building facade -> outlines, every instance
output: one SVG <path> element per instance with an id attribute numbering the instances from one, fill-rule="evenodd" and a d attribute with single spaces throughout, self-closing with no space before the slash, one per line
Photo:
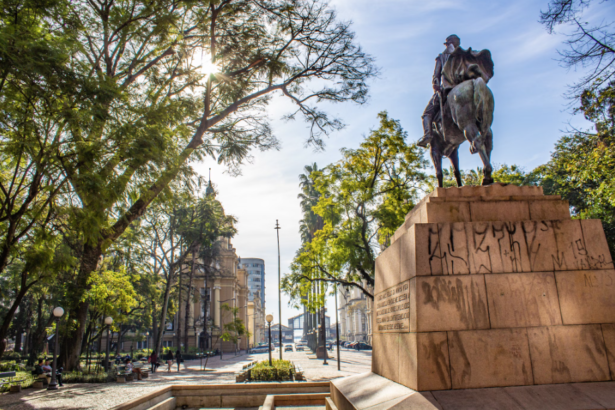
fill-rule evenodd
<path id="1" fill-rule="evenodd" d="M 374 302 L 369 298 L 359 289 L 355 287 L 349 287 L 347 288 L 340 288 L 338 294 L 338 305 L 340 340 L 353 342 L 360 341 L 372 344 L 372 319 L 371 310 Z"/>
<path id="2" fill-rule="evenodd" d="M 304 312 L 304 313 L 295 316 L 288 319 L 288 327 L 292 330 L 294 342 L 298 342 L 301 340 L 305 340 L 308 331 L 307 326 L 307 320 L 309 313 Z M 326 339 L 331 338 L 330 327 L 331 329 L 331 320 L 329 316 L 325 315 L 325 324 L 327 331 Z M 319 319 L 319 315 L 312 314 L 316 321 L 315 324 L 320 329 Z"/>
<path id="3" fill-rule="evenodd" d="M 260 292 L 262 308 L 265 309 L 265 263 L 263 259 L 255 258 L 241 258 L 240 264 L 240 268 L 245 269 L 247 273 L 248 278 L 249 300 L 252 301 L 254 297 L 255 292 Z"/>
<path id="4" fill-rule="evenodd" d="M 234 309 L 237 317 L 247 324 L 248 312 L 248 284 L 246 270 L 240 268 L 239 258 L 230 238 L 220 238 L 220 251 L 214 267 L 205 274 L 205 269 L 197 267 L 197 274 L 194 280 L 194 290 L 188 313 L 188 345 L 184 345 L 186 338 L 184 334 L 186 315 L 186 306 L 185 302 L 187 293 L 186 284 L 187 273 L 190 268 L 189 264 L 183 267 L 182 278 L 184 282 L 179 288 L 183 290 L 182 302 L 175 317 L 168 321 L 162 341 L 163 347 L 171 347 L 175 348 L 179 346 L 207 350 L 214 350 L 219 349 L 225 352 L 232 352 L 238 349 L 247 349 L 249 341 L 246 336 L 240 337 L 238 344 L 228 341 L 223 341 L 220 337 L 225 330 L 225 324 L 231 323 L 234 319 Z"/>
<path id="5" fill-rule="evenodd" d="M 248 347 L 252 347 L 265 342 L 265 311 L 261 302 L 261 293 L 257 290 L 253 295 L 253 299 L 248 301 L 248 306 L 247 327 L 250 334 L 249 340 L 250 346 Z"/>
<path id="6" fill-rule="evenodd" d="M 282 325 L 282 343 L 286 344 L 287 343 L 294 343 L 293 336 L 293 332 L 291 328 L 286 326 Z M 271 343 L 275 343 L 279 342 L 279 334 L 280 324 L 272 324 L 271 327 Z M 267 332 L 269 331 L 267 328 Z"/>

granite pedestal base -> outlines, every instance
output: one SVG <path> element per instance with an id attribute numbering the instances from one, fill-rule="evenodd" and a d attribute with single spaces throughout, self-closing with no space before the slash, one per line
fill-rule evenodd
<path id="1" fill-rule="evenodd" d="M 571 220 L 567 202 L 556 196 L 543 196 L 542 188 L 495 184 L 487 187 L 437 188 L 407 215 L 405 224 L 397 230 L 390 245 L 376 260 L 375 296 L 373 314 L 373 372 L 416 391 L 540 385 L 559 383 L 598 382 L 615 380 L 615 270 L 600 220 Z"/>

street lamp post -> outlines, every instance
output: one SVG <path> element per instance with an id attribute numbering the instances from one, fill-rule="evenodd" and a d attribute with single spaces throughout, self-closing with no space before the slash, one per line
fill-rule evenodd
<path id="1" fill-rule="evenodd" d="M 281 305 L 281 285 L 280 254 L 279 233 L 280 227 L 277 218 L 276 223 L 275 229 L 277 233 L 278 257 L 278 287 L 279 309 L 279 330 L 280 356 L 280 360 L 282 360 L 282 318 L 281 314 L 282 310 Z"/>
<path id="2" fill-rule="evenodd" d="M 59 321 L 60 317 L 64 314 L 64 310 L 60 307 L 56 307 L 53 311 L 53 315 L 55 319 L 56 323 L 56 331 L 54 345 L 53 359 L 52 376 L 51 381 L 48 387 L 48 390 L 58 390 L 57 380 L 56 382 L 57 374 L 57 359 L 59 343 Z"/>
<path id="3" fill-rule="evenodd" d="M 109 370 L 109 361 L 110 341 L 110 328 L 113 322 L 113 318 L 109 316 L 104 319 L 104 323 L 107 327 L 107 339 L 106 354 L 105 367 L 105 371 L 108 372 Z"/>
<path id="4" fill-rule="evenodd" d="M 146 339 L 147 349 L 151 348 L 150 347 L 149 340 L 149 331 L 147 331 L 146 334 Z"/>
<path id="5" fill-rule="evenodd" d="M 338 295 L 337 291 L 338 285 L 336 282 L 335 287 L 335 300 L 336 322 L 336 328 L 337 350 L 337 363 L 338 371 L 341 371 L 340 350 L 340 346 L 339 329 L 339 325 L 338 304 L 338 300 L 337 302 Z"/>
<path id="6" fill-rule="evenodd" d="M 268 342 L 269 358 L 269 362 L 270 366 L 272 366 L 272 362 L 271 345 L 271 323 L 273 320 L 273 315 L 269 314 L 266 317 L 266 321 L 268 322 L 269 344 Z"/>

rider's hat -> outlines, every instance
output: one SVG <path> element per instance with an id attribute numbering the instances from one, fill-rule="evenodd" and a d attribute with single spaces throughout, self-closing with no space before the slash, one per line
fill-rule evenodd
<path id="1" fill-rule="evenodd" d="M 449 45 L 447 44 L 451 43 L 456 46 L 456 47 L 460 45 L 460 39 L 457 35 L 453 34 L 454 35 L 451 35 L 446 38 L 446 43 L 445 41 L 444 45 Z"/>

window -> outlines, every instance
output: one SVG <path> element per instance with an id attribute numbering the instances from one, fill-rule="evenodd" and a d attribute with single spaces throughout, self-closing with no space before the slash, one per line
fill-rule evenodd
<path id="1" fill-rule="evenodd" d="M 173 341 L 171 340 L 167 341 L 163 341 L 162 346 L 165 347 L 173 347 Z"/>

